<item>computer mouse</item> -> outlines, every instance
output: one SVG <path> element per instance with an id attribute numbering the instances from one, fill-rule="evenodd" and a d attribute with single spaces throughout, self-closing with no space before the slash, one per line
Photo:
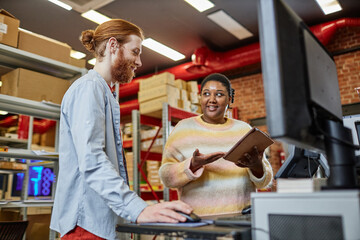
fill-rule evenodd
<path id="1" fill-rule="evenodd" d="M 250 214 L 251 214 L 251 206 L 246 206 L 248 207 L 243 208 L 241 212 L 243 215 Z"/>
<path id="2" fill-rule="evenodd" d="M 180 211 L 177 211 L 177 213 L 178 213 L 186 218 L 186 221 L 184 221 L 188 223 L 195 222 L 200 222 L 201 220 L 201 218 L 199 216 L 192 212 L 193 213 L 187 214 Z"/>

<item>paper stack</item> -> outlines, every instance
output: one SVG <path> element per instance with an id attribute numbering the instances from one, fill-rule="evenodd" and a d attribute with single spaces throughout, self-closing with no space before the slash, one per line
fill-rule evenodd
<path id="1" fill-rule="evenodd" d="M 278 178 L 277 181 L 277 192 L 280 193 L 306 193 L 320 191 L 322 186 L 326 186 L 327 180 L 326 178 Z"/>

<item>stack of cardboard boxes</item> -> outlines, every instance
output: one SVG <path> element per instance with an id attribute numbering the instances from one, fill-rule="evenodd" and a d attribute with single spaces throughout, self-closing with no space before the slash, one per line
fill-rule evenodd
<path id="1" fill-rule="evenodd" d="M 175 77 L 172 73 L 165 72 L 140 81 L 139 86 L 138 99 L 140 106 L 139 106 L 141 114 L 156 117 L 162 117 L 162 107 L 163 103 L 167 102 L 170 106 L 174 107 L 178 107 L 178 101 L 180 98 L 180 93 L 179 89 L 175 87 Z"/>
<path id="2" fill-rule="evenodd" d="M 37 58 L 47 60 L 46 58 L 52 59 L 64 63 L 83 68 L 85 67 L 85 60 L 77 60 L 70 57 L 71 47 L 65 43 L 60 42 L 50 38 L 21 29 L 19 29 L 20 21 L 7 11 L 0 9 L 0 43 L 18 49 L 27 53 L 36 54 Z M 11 71 L 4 71 L 1 77 L 2 85 L 0 89 L 0 94 L 8 95 L 36 101 L 45 101 L 60 104 L 64 95 L 71 83 L 71 81 L 23 68 L 18 68 Z M 55 128 L 51 128 L 48 132 L 40 135 L 34 132 L 33 143 L 43 146 L 54 147 L 55 132 Z"/>
<path id="3" fill-rule="evenodd" d="M 65 43 L 60 42 L 50 38 L 24 30 L 19 30 L 20 21 L 7 11 L 0 9 L 0 44 L 4 44 L 39 56 L 39 58 L 44 57 L 68 64 L 71 64 L 80 67 L 85 67 L 85 60 L 75 60 L 70 57 L 71 47 Z M 3 94 L 38 101 L 44 100 L 59 104 L 60 104 L 64 94 L 70 85 L 70 81 L 52 76 L 42 73 L 36 72 L 26 69 L 18 68 L 1 76 L 2 85 L 0 93 Z"/>
<path id="4" fill-rule="evenodd" d="M 151 161 L 151 160 L 146 162 L 147 178 L 149 182 L 152 186 L 153 188 L 158 189 L 160 188 L 161 183 L 159 175 L 159 168 L 161 164 L 161 162 L 159 161 Z"/>
<path id="5" fill-rule="evenodd" d="M 142 80 L 141 79 L 139 85 L 138 100 L 140 104 L 140 114 L 161 118 L 162 114 L 162 106 L 166 101 L 170 106 L 182 109 L 189 112 L 201 113 L 201 109 L 199 105 L 199 96 L 198 85 L 196 81 L 186 81 L 179 79 L 175 80 L 175 76 L 169 72 L 165 72 Z"/>
<path id="6" fill-rule="evenodd" d="M 130 188 L 133 189 L 133 172 L 134 168 L 133 159 L 133 152 L 125 152 L 125 156 L 127 168 L 127 170 L 129 181 Z"/>
<path id="7" fill-rule="evenodd" d="M 197 81 L 185 81 L 180 79 L 176 79 L 178 80 L 175 80 L 175 85 L 180 91 L 180 100 L 178 103 L 179 108 L 180 108 L 186 111 L 201 114 L 201 110 L 199 96 L 199 92 L 198 85 Z"/>

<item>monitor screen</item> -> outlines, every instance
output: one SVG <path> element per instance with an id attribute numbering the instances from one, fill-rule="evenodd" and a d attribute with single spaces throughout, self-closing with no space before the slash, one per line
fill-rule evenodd
<path id="1" fill-rule="evenodd" d="M 288 156 L 285 161 L 280 168 L 274 178 L 309 178 L 313 177 L 316 172 L 320 169 L 323 177 L 329 177 L 330 173 L 329 172 L 329 167 L 325 158 L 322 154 L 311 151 L 304 149 L 299 148 L 293 145 L 288 145 L 287 150 L 288 152 Z"/>
<path id="2" fill-rule="evenodd" d="M 342 109 L 336 65 L 332 57 L 326 49 L 313 34 L 299 16 L 281 0 L 259 0 L 258 12 L 261 53 L 261 59 L 265 96 L 267 118 L 266 118 L 268 130 L 272 138 L 294 145 L 299 148 L 325 154 L 329 164 L 330 174 L 328 185 L 334 188 L 356 188 L 355 157 L 355 149 L 352 142 L 351 131 L 343 126 Z"/>
<path id="3" fill-rule="evenodd" d="M 260 38 L 262 65 L 267 114 L 267 125 L 272 137 L 280 140 L 284 140 L 299 147 L 321 151 L 325 149 L 321 134 L 315 125 L 315 121 L 321 122 L 322 118 L 326 118 L 341 121 L 342 117 L 340 94 L 335 63 L 327 51 L 307 27 L 305 23 L 286 5 L 281 0 L 272 0 L 268 1 L 261 1 L 259 12 Z"/>
<path id="4" fill-rule="evenodd" d="M 348 127 L 352 132 L 352 136 L 354 144 L 359 144 L 360 142 L 360 114 L 356 115 L 354 115 L 344 116 L 343 120 L 344 122 L 344 126 Z M 355 151 L 355 155 L 359 158 L 360 158 L 360 150 L 356 150 L 358 151 Z"/>
<path id="5" fill-rule="evenodd" d="M 30 166 L 29 169 L 28 195 L 28 196 L 41 197 L 51 197 L 52 193 L 52 186 L 54 179 L 53 168 L 46 167 L 40 166 Z M 16 173 L 13 178 L 12 188 L 11 190 L 12 192 L 11 196 L 20 196 L 23 188 L 23 184 L 25 173 Z"/>

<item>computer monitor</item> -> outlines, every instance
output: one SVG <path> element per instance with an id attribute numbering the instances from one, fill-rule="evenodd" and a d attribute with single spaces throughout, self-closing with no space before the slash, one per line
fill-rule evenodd
<path id="1" fill-rule="evenodd" d="M 344 121 L 344 125 L 352 130 L 352 136 L 354 144 L 357 144 L 357 146 L 360 142 L 360 114 L 356 114 L 358 115 L 352 115 L 344 116 L 343 121 Z M 355 156 L 356 154 L 357 159 L 360 159 L 360 150 L 356 150 L 358 151 L 355 151 Z M 360 162 L 356 162 L 359 163 L 360 163 Z"/>
<path id="2" fill-rule="evenodd" d="M 323 154 L 308 150 L 297 147 L 294 145 L 288 145 L 288 156 L 285 161 L 279 169 L 274 178 L 309 178 L 313 177 L 316 172 L 321 171 L 323 177 L 329 177 L 330 175 L 329 168 L 326 160 Z"/>
<path id="3" fill-rule="evenodd" d="M 330 169 L 330 176 L 327 184 L 332 188 L 355 188 L 357 184 L 355 170 L 354 146 L 352 146 L 351 131 L 343 126 L 342 117 L 342 111 L 336 65 L 331 55 L 312 33 L 300 17 L 281 0 L 259 0 L 258 14 L 263 78 L 264 85 L 268 130 L 272 138 L 292 144 L 304 149 L 325 153 Z"/>
<path id="4" fill-rule="evenodd" d="M 30 166 L 29 169 L 28 195 L 28 196 L 41 197 L 52 197 L 52 186 L 54 178 L 53 168 L 46 167 L 40 166 Z M 11 197 L 20 197 L 22 192 L 25 173 L 15 173 L 13 179 L 11 193 Z"/>

